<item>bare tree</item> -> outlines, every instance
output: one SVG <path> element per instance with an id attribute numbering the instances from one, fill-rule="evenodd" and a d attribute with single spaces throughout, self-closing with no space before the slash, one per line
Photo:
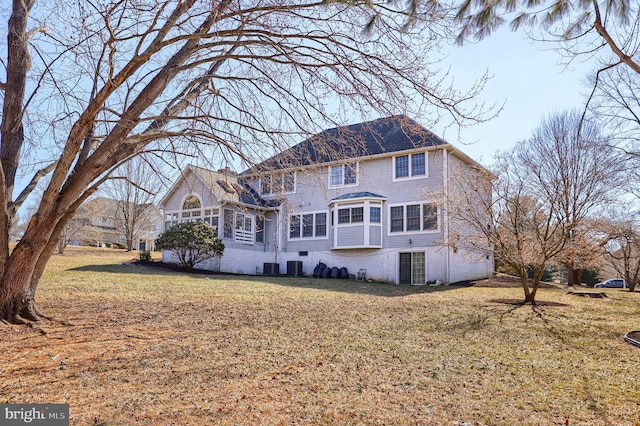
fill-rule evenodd
<path id="1" fill-rule="evenodd" d="M 579 112 L 566 112 L 551 115 L 535 130 L 531 138 L 516 145 L 512 151 L 497 157 L 497 177 L 492 201 L 480 195 L 487 192 L 483 187 L 474 188 L 478 179 L 464 175 L 457 184 L 456 194 L 464 194 L 463 198 L 454 202 L 457 219 L 481 236 L 478 246 L 484 244 L 483 237 L 494 247 L 496 261 L 502 263 L 522 279 L 526 301 L 533 301 L 540 277 L 550 262 L 558 261 L 568 269 L 569 286 L 579 282 L 582 270 L 589 266 L 600 251 L 599 246 L 591 244 L 589 221 L 603 208 L 611 204 L 620 193 L 619 188 L 623 182 L 619 153 L 611 150 L 608 140 L 593 123 L 583 120 Z M 527 269 L 534 270 L 534 279 L 531 293 L 526 285 Z M 463 226 L 457 234 L 460 241 L 473 241 Z"/>
<path id="2" fill-rule="evenodd" d="M 504 265 L 523 280 L 526 301 L 532 301 L 545 268 L 555 260 L 567 268 L 569 286 L 580 282 L 583 270 L 593 265 L 600 254 L 600 245 L 594 244 L 590 233 L 593 217 L 614 202 L 623 183 L 620 152 L 610 148 L 609 139 L 603 135 L 598 126 L 584 120 L 579 112 L 565 112 L 551 115 L 535 130 L 531 138 L 516 145 L 512 152 L 497 157 L 498 171 L 494 191 L 494 198 L 491 202 L 480 196 L 482 188 L 474 189 L 476 178 L 464 177 L 458 184 L 457 193 L 463 193 L 466 187 L 470 188 L 470 195 L 455 203 L 459 219 L 477 232 L 481 231 L 495 248 L 496 261 Z M 533 295 L 528 294 L 526 283 L 527 269 L 534 270 Z M 465 241 L 469 238 L 462 229 L 458 238 Z M 490 223 L 486 219 L 487 213 L 492 215 Z"/>
<path id="3" fill-rule="evenodd" d="M 611 267 L 615 270 L 618 275 L 626 280 L 629 286 L 629 291 L 633 292 L 640 279 L 640 231 L 636 215 L 631 215 L 624 219 L 609 220 L 604 227 L 600 227 L 605 236 L 606 235 L 606 244 L 603 244 L 604 252 L 604 258 Z"/>
<path id="4" fill-rule="evenodd" d="M 143 151 L 166 162 L 183 155 L 207 158 L 220 164 L 235 156 L 250 164 L 293 141 L 339 121 L 341 111 L 388 115 L 400 111 L 421 118 L 428 110 L 435 121 L 445 115 L 460 125 L 483 118 L 474 101 L 477 87 L 470 93 L 459 93 L 429 60 L 439 61 L 438 46 L 450 33 L 451 20 L 435 0 L 409 11 L 417 25 L 407 27 L 408 12 L 402 3 L 340 2 L 229 1 L 157 0 L 146 2 L 95 1 L 75 2 L 41 2 L 34 10 L 35 0 L 15 0 L 0 13 L 7 22 L 7 41 L 2 46 L 4 71 L 1 132 L 0 215 L 0 319 L 13 322 L 39 319 L 35 298 L 38 282 L 60 236 L 80 205 L 121 165 Z M 11 253 L 8 248 L 9 228 L 16 211 L 43 176 L 49 176 L 42 198 L 22 238 Z M 27 172 L 33 173 L 31 181 L 18 191 Z"/>
<path id="5" fill-rule="evenodd" d="M 533 177 L 531 184 L 539 197 L 547 200 L 555 206 L 566 233 L 566 245 L 557 258 L 567 269 L 569 287 L 580 282 L 583 269 L 587 267 L 587 261 L 590 257 L 585 234 L 590 230 L 584 224 L 602 209 L 611 205 L 619 194 L 623 181 L 622 159 L 619 151 L 611 149 L 609 138 L 604 136 L 597 125 L 585 120 L 578 111 L 553 114 L 543 121 L 526 144 L 528 154 L 520 156 L 522 166 L 528 168 Z M 597 247 L 592 247 L 593 252 L 598 253 Z"/>
<path id="6" fill-rule="evenodd" d="M 603 243 L 601 234 L 595 230 L 599 225 L 600 217 L 589 217 L 573 227 L 569 233 L 566 246 L 558 255 L 555 260 L 558 265 L 567 269 L 567 285 L 572 287 L 581 284 L 583 279 L 583 273 L 588 270 L 597 270 L 601 266 L 602 260 L 602 253 L 601 248 Z"/>
<path id="7" fill-rule="evenodd" d="M 449 185 L 448 209 L 453 223 L 449 232 L 450 245 L 467 247 L 472 251 L 480 252 L 492 249 L 495 261 L 520 278 L 524 294 L 524 302 L 535 304 L 540 281 L 546 268 L 554 257 L 561 252 L 565 244 L 565 227 L 555 203 L 545 198 L 532 183 L 536 179 L 529 168 L 524 165 L 524 159 L 528 154 L 528 147 L 526 143 L 519 143 L 513 150 L 496 156 L 495 176 L 492 196 L 487 196 L 487 183 L 492 176 L 482 176 L 482 171 L 453 174 Z M 533 280 L 529 281 L 529 271 L 533 272 Z"/>
<path id="8" fill-rule="evenodd" d="M 116 202 L 116 226 L 121 234 L 125 236 L 125 243 L 127 251 L 137 249 L 135 245 L 145 229 L 149 228 L 151 218 L 148 212 L 153 205 L 155 198 L 161 187 L 161 182 L 152 171 L 142 157 L 136 157 L 119 168 L 105 185 L 103 192 Z"/>
<path id="9" fill-rule="evenodd" d="M 615 144 L 628 152 L 637 156 L 640 139 L 640 75 L 628 68 L 622 67 L 615 67 L 590 76 L 590 81 L 595 87 L 596 83 L 598 88 L 594 92 L 590 105 L 591 112 L 603 125 L 610 129 L 612 135 L 615 139 Z"/>

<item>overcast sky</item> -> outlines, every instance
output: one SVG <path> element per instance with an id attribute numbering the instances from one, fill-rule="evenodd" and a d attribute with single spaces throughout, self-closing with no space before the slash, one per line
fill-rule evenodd
<path id="1" fill-rule="evenodd" d="M 546 116 L 552 113 L 584 106 L 584 93 L 588 91 L 585 82 L 586 74 L 594 64 L 576 62 L 567 67 L 562 64 L 562 58 L 558 52 L 553 50 L 554 45 L 540 42 L 533 43 L 518 33 L 514 33 L 507 29 L 502 29 L 480 43 L 461 47 L 452 47 L 449 57 L 453 68 L 452 72 L 456 81 L 467 84 L 482 75 L 487 68 L 494 78 L 487 83 L 481 99 L 491 103 L 505 104 L 502 113 L 490 122 L 465 129 L 462 134 L 463 142 L 472 144 L 467 145 L 460 142 L 457 133 L 454 129 L 431 129 L 482 164 L 489 165 L 496 150 L 510 148 L 516 141 L 527 139 Z"/>

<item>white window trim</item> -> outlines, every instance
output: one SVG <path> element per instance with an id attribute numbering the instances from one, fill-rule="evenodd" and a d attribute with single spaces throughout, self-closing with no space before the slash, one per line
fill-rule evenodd
<path id="1" fill-rule="evenodd" d="M 442 227 L 441 208 L 436 203 L 427 201 L 417 201 L 413 202 L 390 204 L 387 207 L 387 219 L 386 224 L 387 232 L 387 236 L 409 235 L 418 234 L 431 234 L 440 233 Z M 406 206 L 415 205 L 420 205 L 420 230 L 406 231 L 407 222 L 406 211 L 407 211 Z M 422 226 L 424 225 L 424 204 L 432 204 L 436 205 L 436 211 L 437 225 L 435 230 L 422 230 Z M 403 231 L 391 232 L 391 208 L 403 206 Z"/>
<path id="2" fill-rule="evenodd" d="M 345 204 L 336 204 L 334 207 L 336 214 L 334 225 L 336 227 L 342 227 L 361 226 L 369 223 L 369 212 L 365 212 L 365 203 L 361 203 L 355 204 L 343 203 Z M 363 208 L 363 222 L 358 222 L 338 223 L 339 214 L 338 211 L 342 209 L 352 209 L 355 208 Z M 350 217 L 351 219 L 351 212 Z"/>
<path id="3" fill-rule="evenodd" d="M 233 238 L 234 242 L 239 244 L 254 245 L 255 243 L 255 215 L 248 214 L 244 212 L 234 212 L 234 219 Z M 250 230 L 248 231 L 244 230 L 244 223 L 245 218 L 250 218 L 251 220 Z M 242 227 L 243 229 L 239 230 L 237 226 L 239 216 L 241 216 L 243 221 Z"/>
<path id="4" fill-rule="evenodd" d="M 221 224 L 222 222 L 221 230 L 218 234 L 219 238 L 231 240 L 235 240 L 235 213 L 237 212 L 230 208 L 220 208 Z M 226 224 L 225 218 L 227 210 L 231 213 L 232 217 L 231 226 L 231 236 L 225 236 L 226 228 L 227 222 Z"/>
<path id="5" fill-rule="evenodd" d="M 409 253 L 413 254 L 418 253 L 424 253 L 425 259 L 424 275 L 425 277 L 425 285 L 429 275 L 429 269 L 428 252 L 425 250 L 416 249 L 412 250 L 403 250 L 405 249 L 396 251 L 396 265 L 397 265 L 395 273 L 396 277 L 395 278 L 395 282 L 400 286 L 400 255 L 404 253 L 405 254 Z M 422 285 L 422 283 L 418 284 L 409 284 L 412 285 Z M 413 269 L 413 264 L 411 266 Z M 413 282 L 413 275 L 412 280 Z"/>
<path id="6" fill-rule="evenodd" d="M 368 223 L 376 225 L 382 226 L 383 222 L 383 208 L 382 203 L 369 202 L 368 208 L 368 212 L 369 218 Z M 380 221 L 376 222 L 372 222 L 371 219 L 371 208 L 378 208 L 379 210 Z"/>
<path id="7" fill-rule="evenodd" d="M 332 230 L 333 240 L 332 249 L 339 250 L 346 249 L 369 248 L 381 248 L 383 245 L 382 237 L 383 229 L 383 202 L 377 199 L 373 201 L 368 200 L 356 202 L 350 202 L 346 200 L 334 204 L 332 209 L 333 221 Z M 338 239 L 338 233 L 340 229 L 347 228 L 357 228 L 359 227 L 364 229 L 364 244 L 355 246 L 336 246 Z M 353 222 L 338 224 L 338 210 L 347 208 L 363 208 L 363 221 L 354 223 Z M 376 207 L 380 208 L 380 212 L 381 222 L 371 222 L 370 207 Z M 379 228 L 380 238 L 380 244 L 371 244 L 370 239 L 372 227 L 376 229 Z"/>
<path id="8" fill-rule="evenodd" d="M 359 166 L 359 162 L 346 162 L 348 163 L 335 164 L 328 166 L 328 187 L 333 188 L 354 187 L 359 186 L 359 173 L 360 175 Z M 356 182 L 351 184 L 344 184 L 345 178 L 345 165 L 354 165 L 355 167 Z M 342 167 L 342 184 L 332 185 L 332 168 L 337 166 Z"/>
<path id="9" fill-rule="evenodd" d="M 180 204 L 180 208 L 177 212 L 179 216 L 178 223 L 195 222 L 202 222 L 204 217 L 204 210 L 205 210 L 203 198 L 199 193 L 193 192 L 184 195 L 181 200 Z M 200 204 L 200 208 L 184 209 L 184 203 L 185 203 L 187 199 L 192 197 L 197 198 Z M 188 213 L 187 217 L 184 213 Z M 193 213 L 197 213 L 194 217 Z"/>
<path id="10" fill-rule="evenodd" d="M 401 181 L 429 178 L 428 156 L 428 152 L 424 152 L 425 160 L 425 173 L 422 175 L 412 175 L 412 156 L 416 154 L 424 154 L 421 152 L 416 152 L 416 153 L 397 155 L 392 157 L 392 182 Z M 403 177 L 396 177 L 396 158 L 408 156 L 409 166 L 409 176 Z"/>
<path id="11" fill-rule="evenodd" d="M 189 193 L 183 196 L 180 203 L 180 211 L 185 211 L 200 210 L 204 209 L 204 203 L 203 198 L 199 193 L 193 192 L 194 193 Z M 187 199 L 193 197 L 194 197 L 198 199 L 200 203 L 200 207 L 198 208 L 184 210 L 183 208 L 185 203 Z"/>
<path id="12" fill-rule="evenodd" d="M 165 231 L 177 224 L 180 223 L 180 211 L 166 211 L 164 213 L 163 230 Z"/>
<path id="13" fill-rule="evenodd" d="M 254 244 L 265 244 L 266 230 L 266 217 L 263 215 L 255 215 L 253 222 L 253 226 L 254 230 L 253 234 L 254 236 Z M 262 220 L 262 242 L 258 241 L 257 242 L 258 224 L 258 220 L 261 216 Z"/>
<path id="14" fill-rule="evenodd" d="M 293 242 L 297 241 L 320 240 L 325 240 L 329 238 L 330 229 L 331 225 L 330 216 L 330 212 L 327 210 L 318 210 L 316 211 L 312 211 L 298 212 L 289 214 L 288 218 L 287 227 L 287 240 Z M 303 216 L 309 214 L 313 215 L 313 237 L 302 237 L 303 229 Z M 326 228 L 324 236 L 316 236 L 316 214 L 320 213 L 325 213 L 325 226 Z M 291 220 L 292 216 L 300 216 L 300 237 L 291 237 Z"/>
<path id="15" fill-rule="evenodd" d="M 269 175 L 271 180 L 271 186 L 270 184 L 271 191 L 268 193 L 262 191 L 263 183 L 263 178 L 259 178 L 258 187 L 259 187 L 259 191 L 262 196 L 271 196 L 280 195 L 293 194 L 297 192 L 297 174 L 294 170 L 290 172 L 277 173 Z M 293 191 L 285 191 L 284 178 L 285 174 L 293 174 L 294 182 Z M 281 182 L 281 191 L 277 193 L 273 192 L 273 190 L 277 175 L 279 175 L 282 177 Z"/>

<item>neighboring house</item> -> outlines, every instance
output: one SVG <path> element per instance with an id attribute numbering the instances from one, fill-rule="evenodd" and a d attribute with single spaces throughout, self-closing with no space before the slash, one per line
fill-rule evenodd
<path id="1" fill-rule="evenodd" d="M 73 219 L 70 221 L 65 230 L 65 238 L 68 244 L 76 245 L 103 246 L 120 243 L 120 237 L 116 227 L 116 207 L 115 200 L 103 197 L 95 197 L 84 202 L 78 209 Z"/>
<path id="2" fill-rule="evenodd" d="M 163 230 L 163 214 L 154 204 L 146 204 L 141 206 L 140 205 L 141 212 L 134 229 L 134 245 L 137 250 L 144 251 L 155 251 L 155 241 Z"/>
<path id="3" fill-rule="evenodd" d="M 122 202 L 107 197 L 95 197 L 83 203 L 67 227 L 65 237 L 68 243 L 81 245 L 100 246 L 126 246 L 126 231 L 122 210 Z M 129 209 L 135 211 L 135 222 L 131 228 L 131 233 L 134 240 L 133 249 L 144 250 L 155 250 L 155 242 L 163 227 L 163 215 L 154 204 L 145 204 Z"/>
<path id="4" fill-rule="evenodd" d="M 182 221 L 202 221 L 212 224 L 225 245 L 224 256 L 198 267 L 225 272 L 255 274 L 285 273 L 311 275 L 319 261 L 330 267 L 346 267 L 350 274 L 366 273 L 366 277 L 403 284 L 421 285 L 437 281 L 445 283 L 488 277 L 493 271 L 493 258 L 485 253 L 470 253 L 458 247 L 450 247 L 447 241 L 449 222 L 445 203 L 449 171 L 461 167 L 477 169 L 483 167 L 414 121 L 404 116 L 394 116 L 363 123 L 327 130 L 288 149 L 239 175 L 227 170 L 212 171 L 189 165 L 161 202 L 165 217 L 165 229 Z M 163 252 L 163 261 L 176 260 L 171 252 Z"/>

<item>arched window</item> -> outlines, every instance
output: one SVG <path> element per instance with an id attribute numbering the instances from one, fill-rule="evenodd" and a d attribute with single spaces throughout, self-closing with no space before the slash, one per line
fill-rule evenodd
<path id="1" fill-rule="evenodd" d="M 186 198 L 184 202 L 182 207 L 181 218 L 181 222 L 198 222 L 202 221 L 202 205 L 200 200 L 196 195 L 191 195 Z"/>
<path id="2" fill-rule="evenodd" d="M 183 210 L 200 209 L 201 207 L 201 203 L 199 198 L 193 195 L 186 198 L 183 205 Z"/>

